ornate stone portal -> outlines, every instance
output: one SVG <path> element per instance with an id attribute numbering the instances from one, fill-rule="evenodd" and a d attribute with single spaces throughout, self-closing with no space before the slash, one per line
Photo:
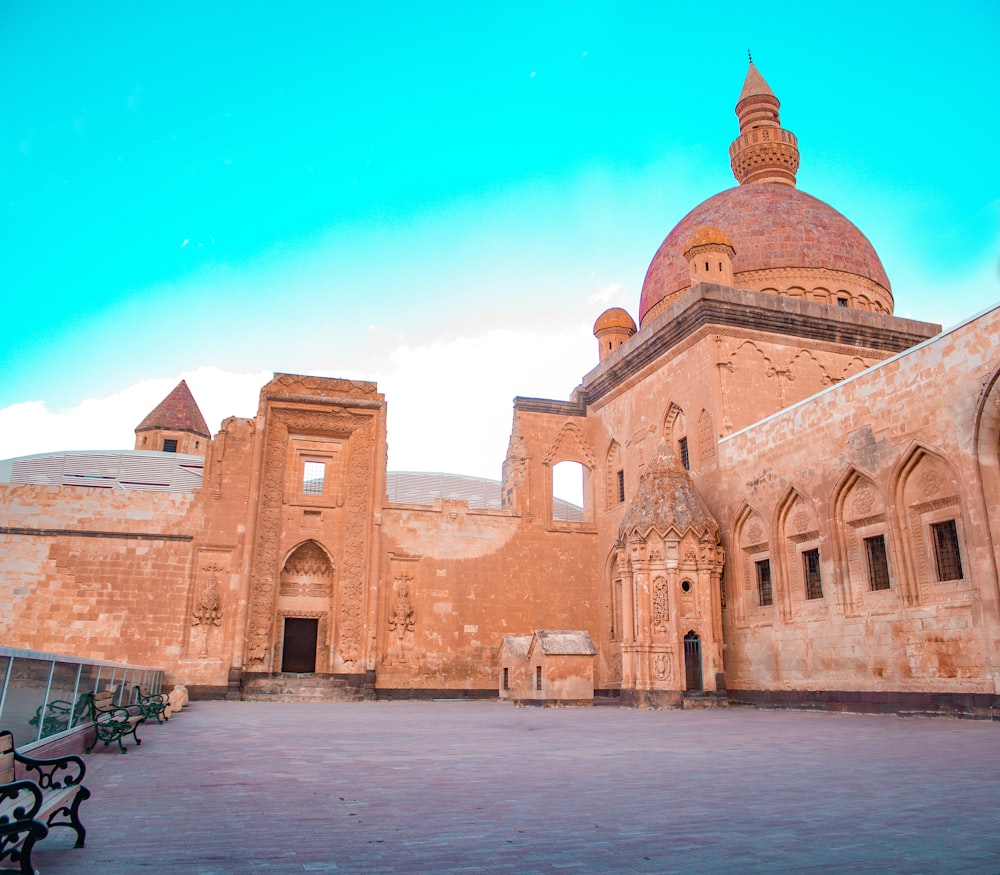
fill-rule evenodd
<path id="1" fill-rule="evenodd" d="M 328 654 L 317 662 L 328 670 L 351 673 L 364 671 L 368 560 L 371 551 L 373 478 L 378 470 L 375 461 L 377 443 L 384 442 L 384 399 L 370 383 L 279 375 L 262 390 L 259 421 L 264 423 L 262 472 L 256 516 L 256 529 L 244 665 L 252 672 L 279 671 L 281 633 L 275 617 L 317 617 L 326 612 L 332 619 Z M 317 535 L 289 556 L 304 529 Z M 319 540 L 334 552 L 330 557 L 313 542 Z"/>

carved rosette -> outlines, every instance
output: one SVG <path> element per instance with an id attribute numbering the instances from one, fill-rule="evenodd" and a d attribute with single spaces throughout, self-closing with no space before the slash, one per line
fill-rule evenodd
<path id="1" fill-rule="evenodd" d="M 280 550 L 283 498 L 289 430 L 311 433 L 349 434 L 351 438 L 344 573 L 342 578 L 341 641 L 343 658 L 350 661 L 357 660 L 360 646 L 360 622 L 362 607 L 366 524 L 369 514 L 368 482 L 371 472 L 372 418 L 342 411 L 330 412 L 292 410 L 277 408 L 268 412 L 259 510 L 247 638 L 247 660 L 249 665 L 260 667 L 268 658 L 272 645 L 281 557 Z"/>

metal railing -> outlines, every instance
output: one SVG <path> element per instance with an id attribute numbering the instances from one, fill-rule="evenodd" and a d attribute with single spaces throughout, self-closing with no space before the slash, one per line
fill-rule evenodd
<path id="1" fill-rule="evenodd" d="M 116 704 L 126 705 L 132 703 L 136 687 L 142 686 L 154 693 L 162 691 L 164 671 L 160 669 L 0 646 L 0 728 L 12 730 L 17 749 L 22 750 L 80 727 L 89 720 L 84 694 L 106 689 L 114 691 Z"/>

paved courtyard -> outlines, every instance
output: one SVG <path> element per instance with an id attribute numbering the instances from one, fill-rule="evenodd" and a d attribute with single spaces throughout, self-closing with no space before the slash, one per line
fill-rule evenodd
<path id="1" fill-rule="evenodd" d="M 86 757 L 91 797 L 81 810 L 89 834 L 86 849 L 73 850 L 71 830 L 55 830 L 36 848 L 35 865 L 45 874 L 154 872 L 159 873 L 340 872 L 344 873 L 819 872 L 1000 872 L 1000 724 L 989 722 L 748 710 L 642 711 L 615 708 L 521 709 L 496 702 L 274 703 L 196 702 L 166 725 L 142 727 L 143 745 L 122 756 L 109 746 Z"/>

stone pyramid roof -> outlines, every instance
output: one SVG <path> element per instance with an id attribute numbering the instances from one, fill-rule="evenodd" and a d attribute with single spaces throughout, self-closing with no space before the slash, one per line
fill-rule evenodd
<path id="1" fill-rule="evenodd" d="M 136 428 L 136 432 L 159 429 L 188 432 L 207 438 L 211 437 L 208 426 L 185 380 L 181 381 L 143 420 Z"/>

